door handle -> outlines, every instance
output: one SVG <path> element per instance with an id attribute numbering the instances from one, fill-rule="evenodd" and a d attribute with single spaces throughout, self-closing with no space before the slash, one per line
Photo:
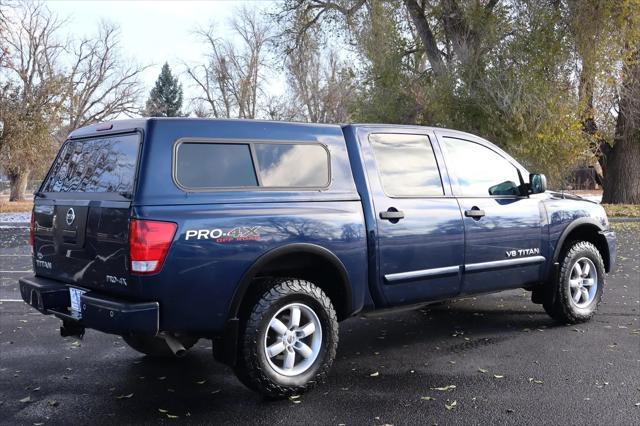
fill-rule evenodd
<path id="1" fill-rule="evenodd" d="M 478 220 L 483 217 L 485 216 L 485 214 L 484 210 L 479 209 L 477 206 L 473 206 L 470 210 L 465 210 L 465 216 L 473 218 L 474 220 Z"/>
<path id="2" fill-rule="evenodd" d="M 381 219 L 388 220 L 393 223 L 396 223 L 401 219 L 405 217 L 403 211 L 400 211 L 393 207 L 391 207 L 386 211 L 382 211 L 378 214 Z"/>

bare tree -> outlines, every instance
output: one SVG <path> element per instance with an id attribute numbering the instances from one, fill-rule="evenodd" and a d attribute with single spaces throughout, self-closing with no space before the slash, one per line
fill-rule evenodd
<path id="1" fill-rule="evenodd" d="M 110 119 L 121 114 L 134 114 L 138 112 L 136 103 L 142 94 L 143 88 L 140 79 L 141 74 L 147 67 L 139 66 L 122 57 L 118 35 L 118 26 L 103 21 L 96 36 L 82 39 L 70 46 L 69 50 L 73 60 L 67 74 L 67 92 L 65 98 L 63 138 L 71 130 L 88 124 Z"/>
<path id="2" fill-rule="evenodd" d="M 12 5 L 5 0 L 0 0 L 0 40 L 3 40 L 2 35 L 7 32 L 9 19 L 8 14 L 8 9 Z M 0 64 L 8 54 L 9 50 L 3 41 L 0 45 Z"/>
<path id="3" fill-rule="evenodd" d="M 295 102 L 301 105 L 303 113 L 301 118 L 311 122 L 332 123 L 349 121 L 349 104 L 354 98 L 356 90 L 354 74 L 352 70 L 342 64 L 334 51 L 323 55 L 318 45 L 310 39 L 300 43 L 299 47 L 291 51 L 287 56 L 286 66 L 288 74 L 288 82 Z"/>
<path id="4" fill-rule="evenodd" d="M 194 82 L 202 94 L 194 99 L 200 103 L 199 115 L 204 114 L 202 104 L 207 104 L 210 110 L 208 114 L 214 117 L 223 117 L 228 118 L 232 116 L 233 112 L 232 98 L 229 88 L 230 73 L 228 69 L 226 54 L 226 50 L 232 48 L 224 45 L 228 44 L 222 40 L 215 37 L 213 24 L 207 30 L 201 29 L 196 31 L 196 35 L 204 41 L 210 49 L 206 63 L 187 68 L 187 73 Z"/>
<path id="5" fill-rule="evenodd" d="M 266 99 L 262 108 L 262 114 L 266 119 L 278 121 L 289 121 L 304 120 L 304 116 L 301 116 L 300 109 L 296 105 L 288 96 L 268 96 Z"/>
<path id="6" fill-rule="evenodd" d="M 262 91 L 263 73 L 267 67 L 266 60 L 267 44 L 271 37 L 268 25 L 260 17 L 257 11 L 245 7 L 240 9 L 230 24 L 241 42 L 239 46 L 216 37 L 216 27 L 210 24 L 209 28 L 196 31 L 196 35 L 206 44 L 209 50 L 206 63 L 187 68 L 187 72 L 201 93 L 195 100 L 207 104 L 213 117 L 255 118 L 258 111 L 259 96 Z"/>
<path id="7" fill-rule="evenodd" d="M 11 200 L 22 198 L 31 172 L 49 164 L 51 153 L 70 130 L 91 123 L 112 118 L 122 114 L 137 113 L 136 102 L 143 89 L 139 78 L 144 69 L 121 57 L 117 26 L 103 23 L 95 36 L 70 42 L 62 42 L 59 33 L 66 21 L 53 15 L 42 2 L 11 3 L 11 10 L 5 7 L 0 8 L 3 15 L 0 24 L 0 103 L 1 118 L 6 128 L 0 142 L 0 164 L 11 179 Z"/>
<path id="8" fill-rule="evenodd" d="M 50 150 L 52 142 L 51 134 L 47 129 L 55 128 L 58 115 L 61 105 L 61 94 L 64 80 L 59 64 L 60 55 L 64 52 L 64 45 L 57 39 L 56 33 L 65 22 L 53 15 L 42 4 L 28 2 L 15 9 L 15 22 L 9 24 L 7 19 L 0 34 L 0 45 L 6 46 L 7 52 L 0 64 L 0 77 L 3 81 L 0 102 L 2 102 L 0 120 L 4 122 L 5 129 L 0 140 L 0 163 L 9 177 L 11 190 L 10 201 L 23 199 L 30 173 Z"/>

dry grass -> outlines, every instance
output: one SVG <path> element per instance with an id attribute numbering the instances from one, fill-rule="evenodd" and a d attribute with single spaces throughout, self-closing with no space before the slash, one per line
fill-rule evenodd
<path id="1" fill-rule="evenodd" d="M 608 216 L 611 217 L 640 217 L 640 204 L 603 204 Z"/>
<path id="2" fill-rule="evenodd" d="M 10 202 L 6 200 L 0 200 L 0 213 L 12 213 L 31 212 L 33 204 L 33 200 Z"/>

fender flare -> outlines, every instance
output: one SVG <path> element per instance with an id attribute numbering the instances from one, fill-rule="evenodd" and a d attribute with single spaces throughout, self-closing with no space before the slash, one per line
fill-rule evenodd
<path id="1" fill-rule="evenodd" d="M 575 220 L 571 222 L 568 226 L 566 226 L 559 238 L 554 250 L 554 253 L 552 258 L 554 263 L 558 262 L 559 255 L 567 237 L 572 231 L 581 226 L 588 225 L 595 226 L 599 232 L 605 231 L 600 223 L 596 219 L 589 217 L 584 217 Z"/>
<path id="2" fill-rule="evenodd" d="M 227 319 L 232 320 L 237 319 L 241 304 L 252 282 L 259 271 L 270 262 L 279 257 L 295 253 L 304 253 L 318 256 L 329 262 L 338 272 L 341 278 L 341 285 L 343 293 L 346 299 L 345 304 L 347 311 L 344 315 L 348 315 L 352 309 L 353 302 L 352 295 L 352 291 L 347 271 L 341 260 L 331 251 L 319 245 L 307 243 L 292 243 L 272 249 L 262 255 L 244 272 L 234 293 L 228 313 Z"/>
<path id="3" fill-rule="evenodd" d="M 345 316 L 350 314 L 353 308 L 352 290 L 345 266 L 335 254 L 322 246 L 306 243 L 294 243 L 272 249 L 259 257 L 243 274 L 234 292 L 228 313 L 225 327 L 221 334 L 213 337 L 213 354 L 215 359 L 232 367 L 236 365 L 238 354 L 238 342 L 240 331 L 240 321 L 238 314 L 244 298 L 252 282 L 259 271 L 272 260 L 291 253 L 306 253 L 320 256 L 336 268 L 340 276 L 346 302 L 347 311 Z"/>

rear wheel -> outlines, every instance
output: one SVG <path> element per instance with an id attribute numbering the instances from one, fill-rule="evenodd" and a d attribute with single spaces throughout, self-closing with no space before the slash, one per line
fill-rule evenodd
<path id="1" fill-rule="evenodd" d="M 123 336 L 123 340 L 133 349 L 141 353 L 151 357 L 163 357 L 170 358 L 175 356 L 164 339 L 156 336 L 145 336 L 134 335 L 130 336 Z M 176 339 L 183 345 L 186 350 L 190 349 L 196 343 L 198 339 L 196 338 L 181 336 Z"/>
<path id="2" fill-rule="evenodd" d="M 239 379 L 250 388 L 271 397 L 284 397 L 302 393 L 323 381 L 335 357 L 338 341 L 338 325 L 335 311 L 330 300 L 322 290 L 310 282 L 296 279 L 276 279 L 265 283 L 265 290 L 255 303 L 248 315 L 241 332 L 238 362 L 235 370 Z"/>
<path id="3" fill-rule="evenodd" d="M 587 321 L 592 318 L 596 311 L 602 296 L 605 280 L 604 263 L 598 250 L 591 242 L 582 241 L 572 242 L 562 258 L 558 280 L 543 302 L 544 309 L 552 318 L 564 323 L 574 324 Z"/>

